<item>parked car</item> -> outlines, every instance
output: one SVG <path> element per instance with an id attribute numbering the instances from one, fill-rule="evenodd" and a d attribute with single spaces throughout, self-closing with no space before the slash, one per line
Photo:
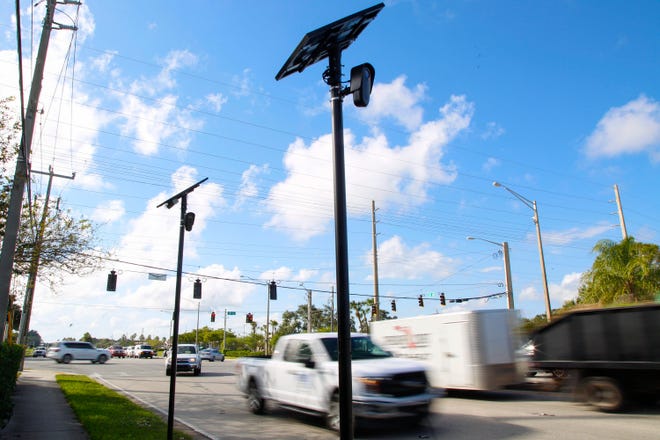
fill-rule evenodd
<path id="1" fill-rule="evenodd" d="M 115 357 L 124 358 L 127 356 L 126 352 L 122 346 L 115 345 L 108 348 L 111 354 L 111 357 Z"/>
<path id="2" fill-rule="evenodd" d="M 172 355 L 171 349 L 168 353 L 166 360 L 166 375 L 170 377 L 172 370 L 172 358 L 176 358 L 176 368 L 177 372 L 192 372 L 196 376 L 201 375 L 202 360 L 199 353 L 198 347 L 194 344 L 179 344 L 177 347 L 177 355 Z"/>
<path id="3" fill-rule="evenodd" d="M 33 351 L 32 356 L 35 357 L 46 357 L 46 348 L 42 346 L 38 347 L 36 347 Z"/>
<path id="4" fill-rule="evenodd" d="M 88 360 L 95 363 L 103 364 L 112 357 L 108 349 L 99 349 L 89 342 L 75 341 L 63 341 L 52 344 L 48 349 L 46 355 L 49 358 L 53 359 L 57 362 L 67 364 L 74 360 Z"/>
<path id="5" fill-rule="evenodd" d="M 155 353 L 151 345 L 143 344 L 138 344 L 133 347 L 129 354 L 129 357 L 136 358 L 154 358 Z"/>
<path id="6" fill-rule="evenodd" d="M 225 358 L 224 354 L 217 349 L 215 348 L 208 348 L 200 351 L 200 355 L 202 360 L 207 360 L 212 362 L 216 360 L 223 362 Z"/>

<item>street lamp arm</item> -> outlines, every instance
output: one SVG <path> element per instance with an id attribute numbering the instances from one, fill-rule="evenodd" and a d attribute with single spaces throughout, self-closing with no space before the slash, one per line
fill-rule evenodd
<path id="1" fill-rule="evenodd" d="M 501 247 L 503 246 L 502 243 L 495 242 L 490 240 L 478 237 L 475 237 L 469 236 L 465 238 L 468 240 L 479 240 L 493 244 L 498 246 Z"/>
<path id="2" fill-rule="evenodd" d="M 493 186 L 497 187 L 501 187 L 513 195 L 522 202 L 528 207 L 533 210 L 536 211 L 536 210 L 534 202 L 528 199 L 515 191 L 500 183 L 496 181 L 494 183 L 493 181 Z"/>

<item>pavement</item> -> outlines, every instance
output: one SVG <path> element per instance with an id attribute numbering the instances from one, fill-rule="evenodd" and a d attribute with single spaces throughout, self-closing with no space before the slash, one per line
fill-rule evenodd
<path id="1" fill-rule="evenodd" d="M 15 439 L 28 440 L 77 440 L 90 439 L 71 409 L 55 379 L 55 373 L 50 371 L 25 369 L 21 373 L 16 385 L 13 397 L 14 406 L 12 415 L 7 425 L 0 432 L 0 439 L 5 440 Z"/>

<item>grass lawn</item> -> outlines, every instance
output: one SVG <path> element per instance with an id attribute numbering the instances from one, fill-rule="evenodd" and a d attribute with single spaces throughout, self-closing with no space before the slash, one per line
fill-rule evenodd
<path id="1" fill-rule="evenodd" d="M 91 439 L 120 439 L 159 440 L 167 438 L 167 423 L 157 415 L 136 404 L 129 399 L 114 391 L 83 375 L 75 375 L 57 374 L 56 379 L 71 407 Z M 193 439 L 190 435 L 175 430 L 174 439 Z"/>

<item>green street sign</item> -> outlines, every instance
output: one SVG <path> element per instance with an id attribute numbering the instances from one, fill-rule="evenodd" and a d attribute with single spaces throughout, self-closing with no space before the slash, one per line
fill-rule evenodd
<path id="1" fill-rule="evenodd" d="M 228 311 L 227 314 L 230 315 L 236 315 L 236 312 L 234 311 Z"/>

